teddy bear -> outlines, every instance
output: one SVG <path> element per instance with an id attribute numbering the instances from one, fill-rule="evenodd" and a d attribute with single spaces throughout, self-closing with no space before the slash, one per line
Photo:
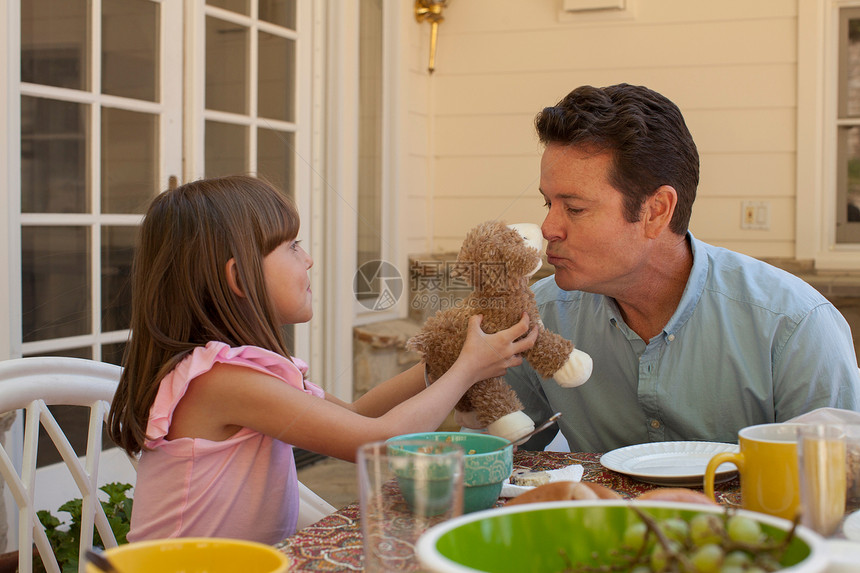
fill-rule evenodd
<path id="1" fill-rule="evenodd" d="M 456 360 L 465 341 L 469 316 L 483 314 L 482 329 L 489 334 L 511 327 L 521 319 L 523 312 L 528 312 L 531 327 L 540 330 L 536 342 L 523 356 L 541 377 L 554 379 L 561 387 L 574 387 L 583 384 L 591 375 L 593 363 L 590 356 L 556 333 L 546 330 L 540 320 L 534 295 L 529 286 L 529 280 L 541 267 L 542 235 L 539 226 L 532 224 L 506 225 L 499 221 L 487 221 L 468 231 L 450 274 L 452 278 L 461 280 L 471 287 L 469 294 L 460 302 L 437 312 L 427 320 L 421 330 L 407 341 L 407 347 L 421 354 L 428 383 L 432 383 L 448 370 Z M 515 392 L 501 376 L 475 383 L 455 405 L 455 412 L 478 421 L 490 434 L 503 437 L 515 443 L 534 429 L 534 423 L 523 411 L 523 406 Z"/>

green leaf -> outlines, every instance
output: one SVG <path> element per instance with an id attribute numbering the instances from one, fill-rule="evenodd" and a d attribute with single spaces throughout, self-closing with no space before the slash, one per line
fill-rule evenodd
<path id="1" fill-rule="evenodd" d="M 59 528 L 67 523 L 62 522 L 48 511 L 41 510 L 36 513 L 44 528 L 58 562 L 63 572 L 76 573 L 78 569 L 80 536 L 82 515 L 82 499 L 76 498 L 61 505 L 58 510 L 68 513 L 71 520 L 65 530 Z M 130 528 L 130 522 L 133 500 L 127 496 L 127 492 L 132 489 L 132 485 L 114 482 L 99 489 L 108 495 L 108 501 L 100 501 L 118 544 L 127 543 L 127 534 Z M 101 547 L 105 546 L 96 528 L 94 528 L 93 545 Z M 34 561 L 35 571 L 45 571 L 40 560 L 38 566 Z"/>
<path id="2" fill-rule="evenodd" d="M 65 503 L 59 507 L 59 511 L 64 511 L 69 513 L 73 523 L 80 523 L 82 516 L 82 499 L 76 498 Z"/>
<path id="3" fill-rule="evenodd" d="M 37 510 L 37 516 L 39 520 L 46 529 L 47 530 L 52 530 L 56 528 L 61 525 L 61 522 L 47 510 Z"/>
<path id="4" fill-rule="evenodd" d="M 129 484 L 124 484 L 116 482 L 106 484 L 99 489 L 109 495 L 109 503 L 115 505 L 120 503 L 127 498 L 125 492 L 133 487 Z"/>
<path id="5" fill-rule="evenodd" d="M 77 554 L 75 556 L 62 564 L 62 573 L 77 573 L 79 569 L 79 560 Z"/>

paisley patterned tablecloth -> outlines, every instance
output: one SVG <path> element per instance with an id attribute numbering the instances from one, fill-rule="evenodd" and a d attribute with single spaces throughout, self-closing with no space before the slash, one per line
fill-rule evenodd
<path id="1" fill-rule="evenodd" d="M 358 502 L 346 506 L 316 523 L 301 530 L 276 546 L 291 559 L 290 571 L 362 571 L 362 540 Z M 632 497 L 660 486 L 648 484 L 604 468 L 599 462 L 601 453 L 574 453 L 517 451 L 514 456 L 514 467 L 541 471 L 557 469 L 573 464 L 580 464 L 584 467 L 583 481 L 599 483 L 616 491 L 625 497 Z M 739 480 L 736 478 L 716 486 L 719 502 L 730 505 L 738 505 L 740 499 Z M 500 499 L 496 506 L 503 506 L 506 499 Z"/>

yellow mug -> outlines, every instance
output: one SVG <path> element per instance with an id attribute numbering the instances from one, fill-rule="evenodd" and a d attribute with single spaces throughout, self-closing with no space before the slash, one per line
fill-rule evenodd
<path id="1" fill-rule="evenodd" d="M 736 464 L 740 476 L 742 507 L 748 510 L 756 511 L 791 520 L 795 518 L 799 506 L 800 494 L 798 472 L 797 437 L 798 431 L 803 425 L 792 423 L 770 423 L 743 428 L 739 432 L 739 453 L 720 453 L 711 458 L 705 471 L 705 492 L 714 500 L 714 479 L 717 468 L 724 463 Z"/>

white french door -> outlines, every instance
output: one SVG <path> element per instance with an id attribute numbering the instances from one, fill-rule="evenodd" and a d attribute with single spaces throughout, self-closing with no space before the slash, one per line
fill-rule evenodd
<path id="1" fill-rule="evenodd" d="M 168 187 L 205 176 L 246 173 L 262 175 L 296 200 L 302 216 L 302 235 L 311 237 L 313 226 L 310 210 L 311 169 L 322 171 L 320 155 L 311 157 L 311 85 L 312 81 L 313 29 L 320 29 L 320 2 L 289 0 L 0 0 L 0 30 L 7 41 L 0 45 L 0 173 L 3 178 L 0 223 L 0 266 L 6 270 L 0 285 L 0 359 L 42 355 L 73 356 L 120 363 L 128 331 L 130 309 L 129 272 L 139 224 L 151 198 Z M 77 427 L 87 431 L 76 410 L 52 410 L 77 450 Z M 299 356 L 309 355 L 309 326 L 301 324 L 286 332 Z M 56 461 L 56 452 L 40 447 L 40 466 Z M 21 442 L 20 424 L 6 436 L 7 444 Z"/>

